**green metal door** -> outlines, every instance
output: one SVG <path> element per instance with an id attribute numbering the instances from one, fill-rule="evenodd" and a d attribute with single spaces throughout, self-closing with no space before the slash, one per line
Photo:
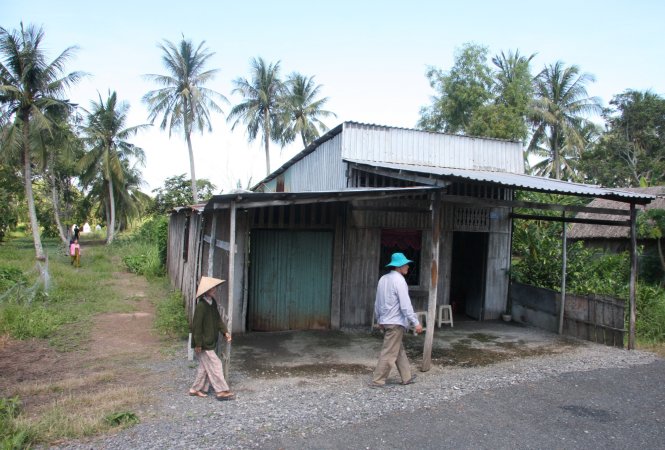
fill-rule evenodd
<path id="1" fill-rule="evenodd" d="M 332 269 L 332 232 L 319 231 L 253 230 L 251 235 L 249 293 L 248 304 L 248 326 L 250 330 L 261 331 L 274 331 L 304 329 L 319 329 L 330 328 L 330 318 Z"/>

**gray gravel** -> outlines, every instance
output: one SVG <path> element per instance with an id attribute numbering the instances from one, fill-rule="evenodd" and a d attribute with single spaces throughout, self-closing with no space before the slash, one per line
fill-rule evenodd
<path id="1" fill-rule="evenodd" d="M 329 376 L 298 376 L 263 378 L 232 370 L 229 383 L 238 396 L 235 401 L 218 402 L 211 397 L 204 399 L 186 396 L 186 391 L 194 376 L 196 364 L 180 356 L 154 365 L 150 369 L 163 375 L 163 385 L 155 395 L 156 402 L 138 413 L 143 421 L 135 427 L 92 441 L 71 443 L 59 448 L 76 449 L 93 448 L 98 449 L 261 448 L 271 439 L 290 436 L 307 436 L 366 421 L 385 415 L 434 407 L 444 402 L 453 402 L 470 393 L 548 379 L 562 374 L 606 368 L 623 368 L 651 363 L 657 358 L 651 353 L 624 350 L 588 343 L 566 348 L 565 353 L 511 360 L 483 367 L 461 368 L 434 367 L 427 373 L 418 373 L 417 383 L 402 387 L 396 380 L 383 389 L 368 389 L 369 373 L 365 375 L 334 374 Z"/>

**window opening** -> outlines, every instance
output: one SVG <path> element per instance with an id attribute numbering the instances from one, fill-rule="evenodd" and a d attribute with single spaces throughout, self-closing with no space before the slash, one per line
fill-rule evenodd
<path id="1" fill-rule="evenodd" d="M 401 252 L 409 259 L 414 261 L 410 266 L 409 273 L 405 276 L 408 285 L 417 287 L 420 283 L 420 268 L 422 248 L 422 230 L 395 229 L 383 229 L 381 232 L 380 274 L 381 276 L 391 269 L 385 267 L 390 261 L 392 253 Z"/>

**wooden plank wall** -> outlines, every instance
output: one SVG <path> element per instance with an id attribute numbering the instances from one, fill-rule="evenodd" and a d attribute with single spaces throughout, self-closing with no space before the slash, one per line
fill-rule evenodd
<path id="1" fill-rule="evenodd" d="M 187 261 L 183 263 L 182 280 L 180 284 L 180 290 L 185 300 L 187 307 L 187 312 L 190 323 L 193 318 L 193 303 L 198 281 L 200 277 L 200 257 L 201 247 L 202 229 L 201 225 L 204 217 L 198 213 L 190 215 L 189 232 L 189 238 L 187 244 L 189 248 Z"/>
<path id="2" fill-rule="evenodd" d="M 603 344 L 622 348 L 624 336 L 624 312 L 625 304 L 622 300 L 601 296 L 592 295 L 588 296 L 567 295 L 566 299 L 564 323 L 564 334 Z"/>
<path id="3" fill-rule="evenodd" d="M 369 326 L 372 319 L 376 287 L 379 273 L 380 229 L 374 228 L 361 228 L 349 227 L 346 232 L 341 305 L 341 327 Z"/>

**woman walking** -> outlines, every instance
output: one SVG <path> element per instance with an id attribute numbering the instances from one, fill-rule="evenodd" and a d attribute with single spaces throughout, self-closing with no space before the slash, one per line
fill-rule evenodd
<path id="1" fill-rule="evenodd" d="M 224 377 L 222 363 L 215 351 L 218 339 L 218 331 L 223 334 L 227 342 L 231 342 L 231 335 L 220 316 L 216 301 L 213 296 L 214 288 L 226 281 L 204 276 L 201 280 L 196 295 L 197 301 L 192 326 L 192 345 L 199 360 L 199 364 L 195 381 L 189 390 L 190 396 L 206 397 L 210 386 L 214 388 L 216 400 L 232 400 L 235 396 L 229 389 Z"/>

